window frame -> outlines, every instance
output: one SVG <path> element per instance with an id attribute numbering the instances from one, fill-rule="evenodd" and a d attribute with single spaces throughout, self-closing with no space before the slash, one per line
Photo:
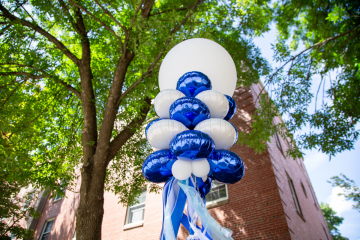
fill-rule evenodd
<path id="1" fill-rule="evenodd" d="M 55 221 L 55 218 L 51 218 L 46 220 L 42 230 L 41 234 L 39 238 L 39 240 L 43 240 L 42 239 L 44 235 L 45 234 L 49 233 L 50 235 L 50 233 Z M 53 221 L 53 223 L 51 227 L 50 231 L 45 233 L 45 229 L 46 229 L 48 223 L 50 222 Z"/>
<path id="2" fill-rule="evenodd" d="M 55 192 L 54 194 L 53 203 L 60 201 L 60 200 L 64 198 L 61 196 L 62 194 L 58 193 Z M 67 185 L 67 184 L 61 189 L 61 193 L 63 193 L 63 196 L 65 196 Z M 64 185 L 65 180 L 64 182 L 63 180 L 60 184 L 60 185 Z"/>
<path id="3" fill-rule="evenodd" d="M 295 187 L 293 183 L 293 181 L 287 172 L 286 173 L 288 180 L 289 186 L 294 202 L 296 211 L 305 222 L 303 215 L 303 214 L 298 197 L 296 191 Z"/>
<path id="4" fill-rule="evenodd" d="M 36 190 L 34 190 L 30 191 L 27 195 L 27 198 L 23 206 L 22 205 L 22 210 L 24 210 L 28 209 L 32 202 L 35 196 L 35 194 Z"/>
<path id="5" fill-rule="evenodd" d="M 138 203 L 134 205 L 128 206 L 127 208 L 125 220 L 124 228 L 130 228 L 138 226 L 142 226 L 144 222 L 145 210 L 146 205 L 146 201 L 147 189 L 144 189 L 142 193 L 141 194 L 145 193 L 145 199 L 143 203 Z M 129 222 L 130 220 L 131 208 L 134 208 L 140 206 L 143 205 L 143 207 L 137 210 L 142 210 L 143 212 L 143 219 L 141 221 L 133 222 Z M 141 196 L 140 194 L 139 198 Z"/>
<path id="6" fill-rule="evenodd" d="M 303 191 L 306 198 L 308 198 L 307 193 L 307 192 L 304 185 L 300 179 L 300 183 Z"/>
<path id="7" fill-rule="evenodd" d="M 274 134 L 275 142 L 278 148 L 284 157 L 285 157 L 282 146 L 280 140 L 280 139 L 276 131 Z"/>
<path id="8" fill-rule="evenodd" d="M 61 195 L 57 193 L 56 193 L 53 199 L 53 203 L 58 201 L 62 199 L 64 197 L 61 197 Z"/>
<path id="9" fill-rule="evenodd" d="M 210 201 L 206 201 L 206 205 L 207 207 L 219 204 L 220 203 L 226 201 L 228 201 L 229 197 L 228 192 L 227 184 L 217 182 L 214 179 L 212 183 L 216 182 L 217 183 L 220 185 L 218 186 L 224 185 L 225 187 L 226 197 L 224 197 L 214 200 Z M 209 194 L 210 194 L 213 188 L 209 191 L 208 195 Z"/>

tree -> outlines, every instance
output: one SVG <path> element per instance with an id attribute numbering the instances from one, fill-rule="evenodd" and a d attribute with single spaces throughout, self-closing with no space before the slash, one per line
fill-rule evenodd
<path id="1" fill-rule="evenodd" d="M 342 236 L 341 235 L 337 227 L 341 225 L 344 219 L 345 218 L 340 217 L 336 215 L 337 213 L 327 204 L 321 203 L 320 206 L 326 221 L 330 232 L 332 237 L 332 239 L 341 240 L 345 240 L 346 238 Z"/>
<path id="2" fill-rule="evenodd" d="M 32 191 L 28 192 L 21 191 L 28 187 L 25 179 L 20 176 L 14 179 L 15 174 L 20 170 L 19 167 L 20 165 L 15 162 L 9 161 L 11 154 L 11 147 L 5 143 L 5 139 L 1 136 L 0 141 L 1 142 L 0 149 L 0 169 L 3 169 L 0 173 L 0 239 L 10 239 L 10 235 L 20 238 L 28 238 L 33 236 L 33 230 L 29 230 L 23 227 L 21 223 L 23 219 L 31 216 L 36 218 L 37 214 L 30 204 L 35 192 Z M 25 172 L 20 171 L 23 177 Z"/>
<path id="3" fill-rule="evenodd" d="M 4 182 L 4 178 L 0 180 L 1 185 L 0 190 L 0 239 L 11 239 L 10 236 L 13 236 L 17 238 L 32 238 L 34 231 L 25 228 L 21 223 L 22 220 L 28 218 L 29 216 L 33 217 L 37 217 L 38 213 L 31 207 L 29 205 L 34 195 L 33 191 L 27 195 L 20 197 L 19 196 L 20 191 L 22 186 L 20 186 L 16 183 Z"/>
<path id="4" fill-rule="evenodd" d="M 332 184 L 333 187 L 340 187 L 343 191 L 344 189 L 344 193 L 340 193 L 337 195 L 341 196 L 345 196 L 346 200 L 352 200 L 356 203 L 353 206 L 353 208 L 359 211 L 360 211 L 360 188 L 356 186 L 355 182 L 347 177 L 343 174 L 341 172 L 340 176 L 335 176 L 331 178 L 331 181 L 327 181 Z"/>
<path id="5" fill-rule="evenodd" d="M 264 84 L 270 95 L 274 105 L 273 116 L 278 111 L 286 119 L 285 123 L 277 128 L 288 129 L 280 131 L 283 136 L 290 139 L 295 132 L 298 136 L 293 140 L 297 143 L 288 153 L 299 158 L 302 154 L 300 149 L 318 149 L 331 157 L 342 151 L 354 149 L 354 142 L 359 138 L 359 130 L 356 125 L 360 118 L 360 74 L 359 67 L 360 45 L 358 39 L 360 31 L 360 2 L 351 0 L 329 1 L 316 0 L 312 1 L 288 0 L 274 3 L 275 18 L 278 32 L 278 40 L 273 46 L 275 53 L 274 59 L 281 64 L 274 72 L 266 77 Z M 316 87 L 317 93 L 312 95 L 311 88 L 319 75 L 321 81 Z M 302 131 L 305 126 L 310 126 L 311 131 L 300 134 L 296 131 Z M 310 104 L 315 99 L 315 112 L 310 112 Z M 299 44 L 304 44 L 306 49 L 299 51 Z"/>
<path id="6" fill-rule="evenodd" d="M 142 125 L 155 116 L 150 101 L 158 94 L 157 75 L 162 58 L 171 47 L 184 40 L 195 37 L 210 38 L 221 44 L 232 54 L 238 71 L 239 85 L 249 86 L 270 71 L 269 67 L 250 38 L 270 29 L 271 10 L 268 1 L 241 1 L 170 0 L 166 1 L 142 0 L 125 1 L 93 0 L 23 1 L 9 0 L 0 2 L 0 47 L 2 54 L 0 58 L 0 112 L 0 132 L 13 153 L 8 162 L 26 165 L 24 178 L 28 178 L 37 187 L 44 187 L 52 191 L 61 188 L 60 180 L 65 180 L 71 185 L 76 177 L 76 170 L 80 168 L 81 178 L 80 203 L 77 211 L 76 230 L 78 239 L 100 239 L 103 213 L 104 189 L 109 189 L 120 195 L 120 202 L 131 203 L 146 183 L 141 174 L 141 164 L 149 149 L 140 132 Z"/>

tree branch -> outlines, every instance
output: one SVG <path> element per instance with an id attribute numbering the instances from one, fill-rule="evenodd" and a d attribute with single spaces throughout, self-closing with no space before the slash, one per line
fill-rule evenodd
<path id="1" fill-rule="evenodd" d="M 111 141 L 108 155 L 106 165 L 108 165 L 111 160 L 116 156 L 116 154 L 119 150 L 134 134 L 133 128 L 137 128 L 137 127 L 142 125 L 145 120 L 147 115 L 150 110 L 151 103 L 151 99 L 149 98 L 145 98 L 146 105 L 136 117 Z"/>
<path id="2" fill-rule="evenodd" d="M 100 4 L 98 0 L 94 0 L 99 7 L 115 22 L 118 26 L 124 30 L 124 32 L 127 32 L 126 26 L 125 28 L 121 23 L 117 21 L 113 15 L 104 7 Z"/>
<path id="3" fill-rule="evenodd" d="M 360 24 L 352 29 L 345 32 L 332 37 L 328 38 L 321 42 L 319 42 L 313 45 L 302 51 L 296 55 L 292 57 L 287 61 L 271 75 L 267 84 L 271 83 L 272 80 L 274 76 L 278 74 L 289 62 L 293 61 L 304 53 L 314 48 L 316 48 L 328 43 L 329 42 L 336 39 L 346 35 L 352 32 L 353 32 L 359 28 L 360 28 Z M 264 86 L 259 93 L 258 96 L 265 90 L 265 86 Z M 256 98 L 255 103 L 257 102 L 258 98 L 257 96 L 257 100 Z"/>
<path id="4" fill-rule="evenodd" d="M 81 93 L 72 86 L 54 76 L 51 75 L 47 73 L 43 70 L 37 68 L 33 66 L 23 65 L 24 64 L 10 63 L 0 63 L 0 67 L 2 65 L 14 65 L 22 67 L 28 67 L 42 72 L 43 74 L 44 75 L 36 76 L 29 73 L 23 72 L 10 72 L 0 73 L 0 75 L 22 75 L 31 76 L 23 80 L 27 80 L 30 78 L 36 79 L 40 79 L 46 77 L 54 78 L 56 81 L 62 85 L 67 89 L 73 93 L 81 100 Z M 8 85 L 9 85 L 16 82 L 11 82 L 13 83 L 7 84 Z M 4 86 L 0 86 L 2 87 L 6 86 L 5 84 Z"/>
<path id="5" fill-rule="evenodd" d="M 146 73 L 145 73 L 127 89 L 120 97 L 118 101 L 118 107 L 120 104 L 122 99 L 126 97 L 128 93 L 134 89 L 139 84 L 148 76 L 151 75 L 152 71 L 158 62 L 161 58 L 166 48 L 170 42 L 172 35 L 176 33 L 180 28 L 188 19 L 192 14 L 192 13 L 198 4 L 199 5 L 202 1 L 203 0 L 198 0 L 191 8 L 189 12 L 186 16 L 180 23 L 180 24 L 173 29 L 170 33 L 170 35 L 166 40 L 164 45 L 157 56 L 148 69 Z"/>
<path id="6" fill-rule="evenodd" d="M 191 7 L 181 7 L 183 8 L 172 9 L 163 11 L 150 14 L 149 13 L 149 17 L 163 14 L 164 13 L 166 13 L 176 11 L 182 11 L 187 10 Z"/>
<path id="7" fill-rule="evenodd" d="M 7 97 L 0 107 L 0 112 L 6 103 L 15 92 L 16 92 L 17 88 L 17 86 Z"/>
<path id="8" fill-rule="evenodd" d="M 120 43 L 121 47 L 122 46 L 122 42 L 120 37 L 107 25 L 99 19 L 89 12 L 86 8 L 71 0 L 68 1 L 70 2 L 75 6 L 76 6 L 87 13 L 88 15 L 98 22 L 109 31 L 117 38 Z"/>
<path id="9" fill-rule="evenodd" d="M 3 16 L 11 21 L 14 25 L 19 23 L 23 26 L 29 27 L 30 28 L 38 32 L 46 38 L 51 42 L 56 45 L 56 47 L 60 50 L 71 60 L 78 66 L 79 62 L 79 59 L 62 43 L 52 35 L 39 26 L 29 22 L 23 19 L 21 19 L 10 13 L 0 2 L 0 11 L 4 12 L 3 13 Z"/>
<path id="10" fill-rule="evenodd" d="M 141 11 L 141 16 L 144 18 L 148 19 L 150 17 L 150 13 L 153 5 L 155 1 L 156 0 L 145 0 L 144 6 L 143 7 Z"/>
<path id="11" fill-rule="evenodd" d="M 68 9 L 66 6 L 65 2 L 63 0 L 59 0 L 60 5 L 64 13 L 68 18 L 70 23 L 76 32 L 80 35 L 82 35 L 79 28 L 77 27 L 75 22 Z"/>

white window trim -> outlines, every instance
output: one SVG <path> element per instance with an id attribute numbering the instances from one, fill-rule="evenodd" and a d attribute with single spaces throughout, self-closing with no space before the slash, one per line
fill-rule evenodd
<path id="1" fill-rule="evenodd" d="M 141 226 L 143 226 L 144 220 L 144 219 L 140 221 L 132 223 L 128 223 L 130 215 L 130 208 L 132 208 L 136 207 L 140 205 L 144 205 L 144 207 L 140 209 L 144 211 L 145 211 L 146 204 L 146 200 L 147 190 L 145 190 L 145 202 L 143 203 L 138 203 L 134 205 L 127 207 L 126 217 L 125 220 L 125 224 L 123 228 L 123 230 L 129 229 Z"/>
<path id="2" fill-rule="evenodd" d="M 228 202 L 229 197 L 228 192 L 227 184 L 223 184 L 225 185 L 226 197 L 223 197 L 212 201 L 206 202 L 206 206 L 207 208 L 219 205 L 219 204 Z"/>
<path id="3" fill-rule="evenodd" d="M 42 239 L 44 232 L 48 222 L 53 221 L 54 219 L 54 221 L 53 225 L 55 223 L 55 218 L 56 217 L 52 218 L 46 220 L 44 225 L 40 236 L 39 239 L 40 240 Z M 51 229 L 52 229 L 51 227 L 50 231 L 51 233 Z"/>
<path id="4" fill-rule="evenodd" d="M 133 223 L 129 223 L 123 226 L 123 230 L 126 230 L 134 228 L 143 226 L 144 222 L 144 220 L 141 221 Z"/>
<path id="5" fill-rule="evenodd" d="M 142 207 L 141 210 L 145 210 L 145 206 L 146 200 L 145 203 L 144 203 L 133 205 L 127 208 L 126 221 L 126 222 L 125 226 L 130 225 L 132 225 L 143 222 L 145 220 L 143 220 L 136 222 L 132 223 L 128 223 L 130 215 L 130 208 L 132 208 L 136 207 L 140 205 L 144 205 L 143 209 Z"/>
<path id="6" fill-rule="evenodd" d="M 59 201 L 64 197 L 57 197 L 60 195 L 56 194 L 55 195 L 52 202 L 54 203 Z"/>

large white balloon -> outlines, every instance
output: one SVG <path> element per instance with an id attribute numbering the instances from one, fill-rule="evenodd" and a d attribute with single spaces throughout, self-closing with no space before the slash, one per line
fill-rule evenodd
<path id="1" fill-rule="evenodd" d="M 232 124 L 227 121 L 222 119 L 212 118 L 213 119 L 208 119 L 201 122 L 196 126 L 194 130 L 197 130 L 207 134 L 211 137 L 215 144 L 215 150 L 228 149 L 233 145 L 236 139 L 236 131 L 233 126 Z"/>
<path id="2" fill-rule="evenodd" d="M 212 90 L 209 90 L 201 92 L 195 97 L 197 98 L 206 104 L 210 111 L 211 118 L 219 118 L 223 119 L 227 114 L 229 109 L 229 102 L 225 96 L 225 95 L 217 91 Z"/>
<path id="3" fill-rule="evenodd" d="M 191 162 L 192 168 L 192 173 L 197 177 L 202 177 L 200 178 L 207 176 L 210 171 L 210 166 L 208 161 L 206 158 L 202 158 L 200 159 L 196 159 Z"/>
<path id="4" fill-rule="evenodd" d="M 192 172 L 191 159 L 185 160 L 182 158 L 178 158 L 178 160 L 176 160 L 172 166 L 172 173 L 175 178 L 179 180 L 184 180 L 188 179 L 191 175 Z"/>
<path id="5" fill-rule="evenodd" d="M 153 123 L 149 128 L 147 132 L 147 138 L 150 144 L 153 148 L 162 149 L 169 149 L 169 144 L 174 137 L 179 133 L 190 129 L 187 128 L 181 123 L 175 120 L 168 119 L 164 119 Z"/>
<path id="6" fill-rule="evenodd" d="M 233 60 L 228 52 L 219 44 L 211 40 L 200 38 L 193 38 L 180 43 L 171 49 L 165 57 L 161 65 L 159 72 L 159 86 L 161 91 L 167 89 L 176 89 L 177 82 L 182 75 L 191 71 L 198 71 L 203 73 L 208 76 L 212 84 L 212 89 L 227 95 L 232 96 L 236 87 L 237 77 L 236 68 Z"/>
<path id="7" fill-rule="evenodd" d="M 177 90 L 173 89 L 167 89 L 162 91 L 155 97 L 154 102 L 155 111 L 157 115 L 161 118 L 170 118 L 169 109 L 172 103 L 176 101 L 178 99 L 185 96 L 183 93 Z"/>

